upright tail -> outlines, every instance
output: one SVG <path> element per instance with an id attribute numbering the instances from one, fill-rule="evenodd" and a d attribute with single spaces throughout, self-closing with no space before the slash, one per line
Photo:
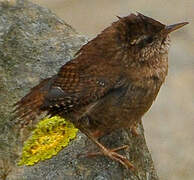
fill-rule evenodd
<path id="1" fill-rule="evenodd" d="M 26 126 L 27 125 L 31 122 L 33 121 L 40 115 L 47 110 L 40 109 L 43 103 L 53 81 L 54 79 L 54 75 L 53 77 L 42 80 L 38 85 L 31 89 L 29 93 L 16 103 L 14 106 L 16 106 L 15 111 L 14 109 L 15 117 L 13 118 L 17 119 L 16 123 L 17 123 L 22 127 Z"/>

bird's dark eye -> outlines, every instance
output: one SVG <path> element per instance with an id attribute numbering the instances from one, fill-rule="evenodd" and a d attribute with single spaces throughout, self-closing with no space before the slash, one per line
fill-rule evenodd
<path id="1" fill-rule="evenodd" d="M 146 39 L 146 43 L 150 44 L 151 43 L 153 42 L 153 37 L 151 36 Z"/>
<path id="2" fill-rule="evenodd" d="M 144 35 L 142 36 L 141 36 L 137 39 L 135 39 L 130 42 L 131 46 L 137 45 L 139 48 L 142 48 L 149 44 L 151 44 L 153 42 L 154 38 L 153 36 L 148 36 Z"/>
<path id="3" fill-rule="evenodd" d="M 138 47 L 141 48 L 145 47 L 147 45 L 152 43 L 154 39 L 152 36 L 143 36 L 145 37 L 141 39 L 138 44 Z"/>

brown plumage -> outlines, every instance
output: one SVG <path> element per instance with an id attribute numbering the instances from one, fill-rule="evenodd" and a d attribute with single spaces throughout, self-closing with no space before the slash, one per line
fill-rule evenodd
<path id="1" fill-rule="evenodd" d="M 21 124 L 27 125 L 30 120 L 34 120 L 39 115 L 45 111 L 52 116 L 57 114 L 70 120 L 78 128 L 99 146 L 103 154 L 123 164 L 125 167 L 132 168 L 133 166 L 127 159 L 116 152 L 119 149 L 127 147 L 125 146 L 111 150 L 106 149 L 103 145 L 98 142 L 98 138 L 103 136 L 118 128 L 127 127 L 131 128 L 140 121 L 143 115 L 148 111 L 156 97 L 161 86 L 165 79 L 168 69 L 168 51 L 170 42 L 168 34 L 173 31 L 183 26 L 188 23 L 183 23 L 167 26 L 157 21 L 138 13 L 137 15 L 133 14 L 123 18 L 120 18 L 95 38 L 82 47 L 78 52 L 76 58 L 68 62 L 62 66 L 57 75 L 42 81 L 39 85 L 35 87 L 24 97 L 17 103 L 16 114 L 20 119 Z"/>

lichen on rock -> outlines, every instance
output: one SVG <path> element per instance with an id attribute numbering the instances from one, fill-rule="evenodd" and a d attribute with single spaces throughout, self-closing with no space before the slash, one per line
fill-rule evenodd
<path id="1" fill-rule="evenodd" d="M 21 165 L 33 165 L 38 162 L 43 160 L 48 159 L 55 155 L 61 150 L 68 145 L 69 141 L 75 138 L 77 133 L 78 129 L 73 126 L 73 124 L 66 120 L 58 116 L 54 116 L 54 117 L 44 119 L 38 123 L 35 129 L 32 133 L 32 135 L 24 144 L 22 155 L 21 159 L 18 164 Z"/>

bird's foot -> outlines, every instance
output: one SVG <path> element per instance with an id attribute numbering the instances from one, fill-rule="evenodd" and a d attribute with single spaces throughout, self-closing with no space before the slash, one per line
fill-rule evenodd
<path id="1" fill-rule="evenodd" d="M 86 157 L 93 157 L 99 155 L 101 155 L 109 157 L 109 158 L 118 162 L 124 166 L 124 167 L 128 169 L 133 170 L 135 169 L 132 163 L 125 157 L 121 155 L 116 152 L 117 151 L 125 149 L 129 148 L 128 147 L 128 145 L 124 145 L 122 146 L 117 148 L 111 149 L 110 150 L 104 147 L 102 148 L 100 152 L 90 153 L 86 154 Z"/>
<path id="2" fill-rule="evenodd" d="M 117 153 L 116 151 L 122 150 L 128 148 L 128 146 L 126 145 L 116 148 L 112 149 L 113 150 L 108 149 L 102 144 L 93 136 L 89 133 L 86 129 L 82 128 L 82 132 L 84 132 L 96 145 L 100 148 L 100 152 L 94 153 L 89 153 L 85 156 L 90 157 L 92 157 L 98 155 L 103 155 L 109 157 L 109 158 L 118 162 L 124 166 L 126 168 L 132 170 L 136 169 L 135 168 L 131 162 L 125 157 Z"/>
<path id="3" fill-rule="evenodd" d="M 92 157 L 100 155 L 104 155 L 104 153 L 100 151 L 99 152 L 89 153 L 86 154 L 86 157 Z M 123 145 L 123 146 L 109 150 L 110 151 L 115 152 L 121 150 L 126 149 L 130 146 L 126 145 Z"/>

